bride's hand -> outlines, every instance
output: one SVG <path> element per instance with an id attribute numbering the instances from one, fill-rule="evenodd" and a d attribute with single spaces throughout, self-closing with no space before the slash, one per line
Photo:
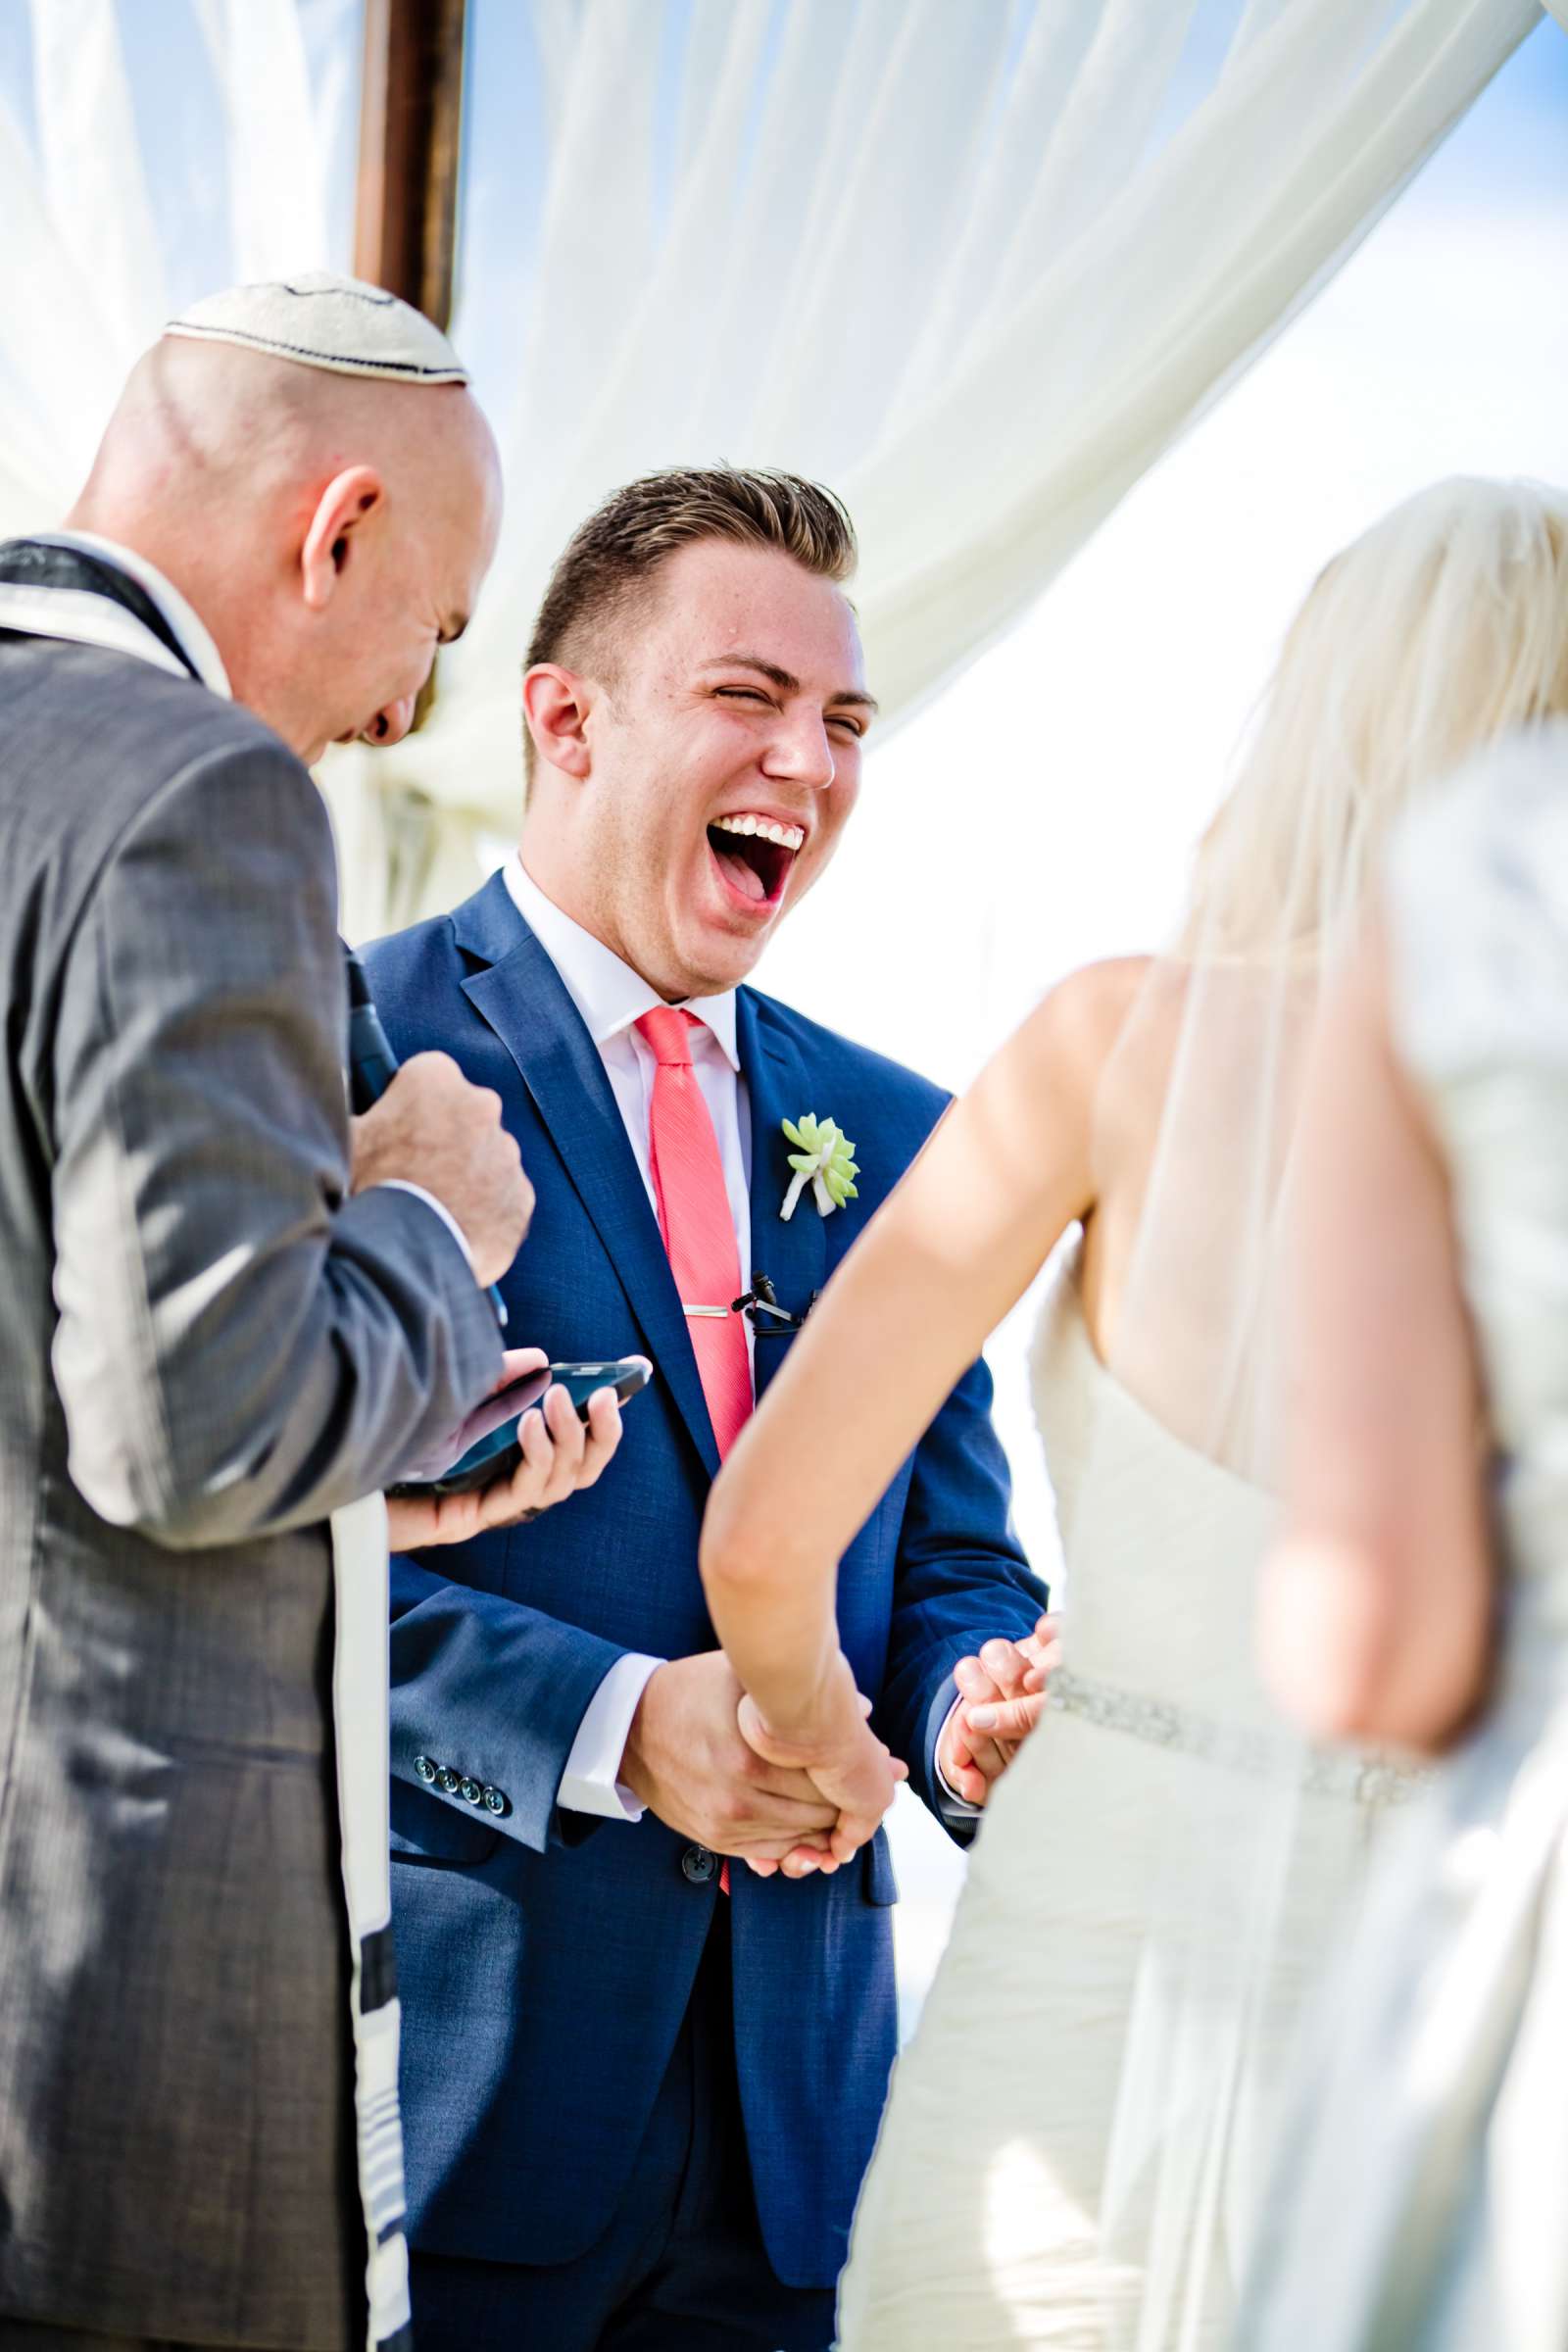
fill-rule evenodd
<path id="1" fill-rule="evenodd" d="M 1038 1724 L 1051 1674 L 1061 1661 L 1061 1615 L 1050 1612 L 1040 1618 L 1033 1634 L 1016 1642 L 999 1637 L 983 1645 L 978 1655 L 959 1660 L 954 1671 L 960 1698 L 945 1726 L 938 1747 L 938 1768 L 949 1788 L 968 1801 L 983 1807 L 995 1783 L 1009 1766 L 1018 1745 Z"/>
<path id="2" fill-rule="evenodd" d="M 871 1838 L 891 1804 L 899 1783 L 907 1778 L 907 1766 L 896 1759 L 867 1725 L 870 1703 L 855 1690 L 846 1661 L 841 1660 L 823 1725 L 795 1731 L 787 1738 L 774 1733 L 762 1719 L 749 1692 L 740 1701 L 738 1725 L 749 1745 L 767 1762 L 806 1771 L 826 1801 L 839 1807 L 839 1820 L 829 1835 L 827 1855 L 801 1848 L 786 1858 L 781 1866 L 786 1876 L 804 1876 L 816 1869 L 831 1872 Z"/>

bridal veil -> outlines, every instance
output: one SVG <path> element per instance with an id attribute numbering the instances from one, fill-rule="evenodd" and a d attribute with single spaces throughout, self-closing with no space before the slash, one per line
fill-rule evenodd
<path id="1" fill-rule="evenodd" d="M 1149 967 L 1101 1085 L 1096 1137 L 1125 1182 L 1130 1137 L 1151 1133 L 1147 1104 L 1164 1100 L 1152 1143 L 1131 1147 L 1142 1175 L 1136 1214 L 1098 1238 L 1096 1321 L 1112 1377 L 1185 1445 L 1266 1495 L 1274 1493 L 1282 1412 L 1279 1307 L 1302 1070 L 1328 981 L 1357 928 L 1385 839 L 1401 810 L 1483 741 L 1568 706 L 1563 655 L 1568 589 L 1568 497 L 1544 487 L 1454 478 L 1408 500 L 1327 566 L 1293 625 L 1233 787 L 1199 849 L 1180 932 Z M 1146 1709 L 1141 1735 L 1201 1756 L 1209 1770 L 1173 1773 L 1145 1917 L 1101 2208 L 1102 2260 L 1142 2288 L 1106 2325 L 1126 2352 L 1206 2352 L 1222 2335 L 1262 2181 L 1275 2094 L 1293 2027 L 1326 1953 L 1359 1855 L 1409 1783 L 1380 1759 L 1314 1754 L 1274 1717 L 1252 1665 L 1252 1591 L 1228 1576 L 1186 1596 L 1180 1673 Z M 1067 1546 L 1067 1670 L 1073 1661 L 1072 1561 L 1116 1523 L 1117 1455 L 1091 1431 Z"/>

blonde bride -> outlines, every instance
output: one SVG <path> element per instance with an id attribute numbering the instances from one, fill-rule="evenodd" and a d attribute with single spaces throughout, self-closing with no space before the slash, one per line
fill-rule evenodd
<path id="1" fill-rule="evenodd" d="M 956 1108 L 844 1264 L 714 1486 L 701 1561 L 715 1626 L 744 1685 L 754 1735 L 822 1768 L 858 1837 L 887 1767 L 837 1656 L 833 1582 L 846 1544 L 954 1382 L 1070 1229 L 1035 1348 L 1035 1395 L 1067 1560 L 1064 1652 L 1042 1720 L 992 1796 L 952 1939 L 913 2043 L 900 2063 L 840 2293 L 844 2352 L 1015 2352 L 1019 2345 L 1205 2352 L 1227 2336 L 1287 2040 L 1404 1778 L 1376 1760 L 1321 1754 L 1282 1728 L 1258 1684 L 1251 1658 L 1254 1579 L 1272 1521 L 1277 1450 L 1274 1356 L 1281 1209 L 1292 1187 L 1301 1072 L 1328 977 L 1352 932 L 1392 820 L 1479 743 L 1562 707 L 1568 690 L 1568 501 L 1529 485 L 1455 480 L 1409 500 L 1328 565 L 1291 630 L 1240 774 L 1199 852 L 1185 917 L 1168 951 L 1082 970 L 1054 990 Z"/>

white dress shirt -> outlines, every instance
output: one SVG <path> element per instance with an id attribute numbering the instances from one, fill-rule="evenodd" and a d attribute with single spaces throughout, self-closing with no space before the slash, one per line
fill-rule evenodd
<path id="1" fill-rule="evenodd" d="M 503 870 L 508 892 L 555 966 L 599 1052 L 655 1214 L 657 1207 L 650 1153 L 650 1115 L 657 1057 L 633 1024 L 665 1002 L 641 976 L 545 896 L 514 852 Z M 751 1148 L 749 1104 L 739 1065 L 735 994 L 732 990 L 716 997 L 690 1000 L 684 1007 L 700 1022 L 691 1032 L 693 1070 L 714 1125 L 735 1234 L 743 1293 L 749 1285 L 751 1258 L 749 1182 Z M 616 1777 L 643 1689 L 662 1658 L 628 1652 L 610 1670 L 584 1714 L 558 1789 L 558 1802 L 568 1809 L 636 1821 L 645 1808 Z"/>
<path id="2" fill-rule="evenodd" d="M 657 1057 L 633 1025 L 641 1015 L 664 1003 L 647 982 L 545 895 L 514 853 L 502 869 L 509 894 L 558 971 L 602 1058 L 652 1205 L 658 1213 L 650 1154 L 650 1115 Z M 685 1007 L 702 1024 L 691 1031 L 694 1073 L 713 1121 L 736 1238 L 742 1292 L 751 1281 L 750 1185 L 751 1146 L 750 1104 L 738 1054 L 735 991 L 688 1001 Z M 636 1821 L 645 1809 L 617 1777 L 630 1727 L 647 1682 L 663 1659 L 628 1652 L 609 1671 L 583 1716 L 559 1786 L 558 1802 L 566 1809 Z M 754 1334 L 747 1323 L 748 1348 L 754 1352 Z M 954 1804 L 965 1805 L 950 1788 Z"/>

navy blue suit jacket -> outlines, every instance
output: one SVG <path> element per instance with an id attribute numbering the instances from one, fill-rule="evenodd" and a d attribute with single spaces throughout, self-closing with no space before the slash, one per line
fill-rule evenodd
<path id="1" fill-rule="evenodd" d="M 678 2030 L 718 1891 L 682 1871 L 688 1843 L 651 1815 L 632 1826 L 559 1809 L 555 1794 L 582 1715 L 606 1672 L 626 1649 L 676 1657 L 714 1646 L 696 1567 L 701 1515 L 718 1458 L 685 1321 L 648 1197 L 597 1050 L 555 969 L 497 876 L 460 908 L 369 949 L 365 959 L 394 1051 L 444 1050 L 499 1096 L 538 1196 L 530 1234 L 505 1285 L 512 1338 L 567 1358 L 648 1354 L 657 1377 L 627 1408 L 621 1452 L 599 1486 L 540 1520 L 392 1564 L 392 1884 L 403 2001 L 411 2238 L 421 2249 L 515 2263 L 558 2263 L 586 2252 L 616 2208 Z M 732 1873 L 736 2060 L 760 2220 L 773 2266 L 788 2284 L 826 2285 L 838 2275 L 895 2048 L 891 1861 L 881 1833 L 850 1869 L 799 1883 Z M 990 1637 L 1030 1631 L 1043 1600 L 1009 1527 L 1006 1465 L 989 1419 L 990 1376 L 978 1365 L 964 1377 L 844 1557 L 837 1595 L 842 1640 L 882 1738 L 909 1763 L 914 1788 L 940 1811 L 933 1756 L 956 1660 Z M 932 1128 L 945 1100 L 929 1083 L 744 988 L 737 1024 L 753 1130 L 753 1260 L 787 1308 L 802 1311 Z M 860 1199 L 825 1220 L 806 1199 L 788 1225 L 777 1214 L 790 1175 L 780 1121 L 808 1110 L 835 1117 L 858 1143 Z M 763 1390 L 788 1343 L 759 1339 L 756 1377 Z M 454 1791 L 425 1782 L 431 1762 L 459 1777 Z M 471 1801 L 476 1782 L 504 1811 Z"/>

